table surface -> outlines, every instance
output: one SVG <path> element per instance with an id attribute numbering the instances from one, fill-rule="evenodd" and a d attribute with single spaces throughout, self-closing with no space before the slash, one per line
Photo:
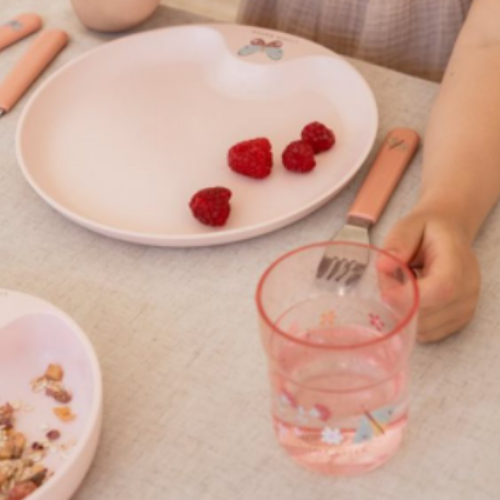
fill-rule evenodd
<path id="1" fill-rule="evenodd" d="M 103 371 L 105 391 L 105 422 L 99 450 L 91 471 L 75 498 L 79 500 L 137 499 L 214 500 L 285 500 L 376 499 L 476 500 L 500 498 L 500 377 L 498 315 L 500 261 L 496 257 L 500 241 L 500 211 L 495 209 L 475 244 L 485 273 L 481 300 L 475 321 L 459 335 L 440 344 L 416 348 L 412 361 L 413 393 L 411 420 L 402 449 L 385 467 L 358 478 L 328 478 L 308 472 L 295 465 L 277 445 L 271 426 L 266 364 L 259 340 L 253 296 L 258 276 L 273 259 L 289 249 L 315 241 L 328 239 L 341 224 L 366 168 L 339 196 L 312 215 L 286 228 L 263 237 L 221 247 L 190 249 L 147 248 L 108 239 L 76 226 L 48 207 L 31 189 L 22 176 L 15 157 L 15 127 L 26 98 L 12 112 L 0 119 L 0 286 L 42 297 L 69 313 L 87 332 L 98 354 Z M 422 134 L 438 85 L 353 60 L 374 91 L 380 110 L 379 141 L 391 126 L 409 126 Z M 67 29 L 73 40 L 43 78 L 78 55 L 115 37 L 86 32 L 74 17 L 69 0 L 1 0 L 0 19 L 25 11 L 39 11 L 47 25 Z M 421 159 L 418 154 L 373 233 L 373 242 L 380 244 L 391 225 L 411 208 L 418 191 Z M 162 7 L 139 30 L 204 21 L 196 16 Z M 0 78 L 31 42 L 26 40 L 0 53 Z"/>

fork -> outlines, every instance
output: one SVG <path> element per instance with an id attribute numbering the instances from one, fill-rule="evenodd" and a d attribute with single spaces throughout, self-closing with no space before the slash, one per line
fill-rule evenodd
<path id="1" fill-rule="evenodd" d="M 368 174 L 363 183 L 348 213 L 347 220 L 343 227 L 332 237 L 331 241 L 353 242 L 360 245 L 328 245 L 317 268 L 316 279 L 332 280 L 350 287 L 360 279 L 369 262 L 369 247 L 370 243 L 369 230 L 379 219 L 398 183 L 417 150 L 420 140 L 419 136 L 415 131 L 405 128 L 397 128 L 388 133 L 380 148 Z"/>

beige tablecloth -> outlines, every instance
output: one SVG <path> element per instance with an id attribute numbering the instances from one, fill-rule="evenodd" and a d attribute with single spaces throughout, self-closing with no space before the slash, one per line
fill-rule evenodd
<path id="1" fill-rule="evenodd" d="M 476 245 L 485 272 L 482 298 L 475 322 L 460 335 L 438 345 L 417 348 L 413 358 L 413 411 L 405 442 L 397 457 L 380 470 L 358 478 L 338 479 L 317 476 L 294 465 L 275 442 L 268 412 L 268 390 L 265 359 L 261 350 L 253 301 L 254 287 L 263 268 L 280 253 L 305 243 L 326 239 L 338 228 L 359 184 L 360 176 L 332 202 L 304 220 L 273 234 L 225 247 L 190 249 L 147 248 L 108 239 L 76 226 L 48 207 L 31 189 L 21 175 L 15 156 L 14 131 L 25 100 L 0 120 L 0 286 L 40 296 L 71 314 L 88 334 L 97 351 L 105 377 L 105 424 L 97 459 L 76 498 L 80 500 L 283 500 L 498 500 L 500 496 L 500 386 L 499 279 L 500 211 L 493 213 Z M 422 132 L 438 85 L 354 61 L 375 92 L 381 114 L 380 137 L 392 126 L 410 126 Z M 68 0 L 0 0 L 0 20 L 25 10 L 42 13 L 47 25 L 68 29 L 73 41 L 47 73 L 112 37 L 87 33 L 75 19 Z M 421 159 L 418 155 L 373 234 L 375 243 L 380 243 L 391 224 L 409 210 L 417 194 Z M 198 21 L 195 17 L 162 7 L 143 29 Z M 0 78 L 31 42 L 26 40 L 0 53 Z"/>

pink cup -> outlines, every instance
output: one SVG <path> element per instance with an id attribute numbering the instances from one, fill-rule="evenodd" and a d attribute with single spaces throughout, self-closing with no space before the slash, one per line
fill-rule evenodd
<path id="1" fill-rule="evenodd" d="M 272 397 L 272 412 L 278 440 L 289 454 L 302 465 L 326 474 L 339 475 L 358 474 L 380 466 L 396 453 L 400 445 L 407 420 L 409 401 L 409 359 L 416 333 L 416 315 L 419 301 L 416 280 L 409 269 L 391 256 L 373 247 L 346 243 L 330 242 L 310 245 L 293 251 L 281 257 L 266 270 L 259 283 L 256 297 L 263 343 L 268 358 Z M 359 280 L 349 280 L 347 275 L 339 279 L 316 279 L 316 270 L 327 245 L 336 245 L 348 261 L 353 250 L 365 249 L 369 261 Z"/>

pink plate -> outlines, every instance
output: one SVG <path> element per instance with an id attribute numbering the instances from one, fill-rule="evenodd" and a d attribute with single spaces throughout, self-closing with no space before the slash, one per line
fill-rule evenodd
<path id="1" fill-rule="evenodd" d="M 82 56 L 59 71 L 35 92 L 25 109 L 18 126 L 17 149 L 20 165 L 27 180 L 46 202 L 76 223 L 108 236 L 144 244 L 167 246 L 197 246 L 229 243 L 270 232 L 304 217 L 332 198 L 358 171 L 373 145 L 378 125 L 377 108 L 372 92 L 357 71 L 341 57 L 309 41 L 272 31 L 229 25 L 200 25 L 162 29 L 126 37 L 106 44 Z M 315 120 L 323 122 L 335 130 L 337 143 L 333 150 L 318 156 L 318 166 L 311 174 L 301 175 L 286 171 L 281 164 L 281 153 L 287 143 L 299 138 L 303 125 Z M 273 144 L 275 164 L 272 175 L 264 180 L 255 180 L 235 174 L 225 165 L 228 148 L 239 140 L 267 136 Z M 192 217 L 188 205 L 191 196 L 199 189 L 218 185 L 227 187 L 233 191 L 231 218 L 223 229 L 204 227 Z"/>
<path id="2" fill-rule="evenodd" d="M 61 435 L 43 463 L 55 473 L 41 488 L 29 496 L 30 500 L 66 500 L 71 497 L 85 476 L 94 456 L 100 435 L 102 408 L 102 392 L 101 373 L 95 353 L 86 336 L 68 316 L 49 304 L 35 298 L 7 290 L 0 290 L 0 406 L 8 402 L 17 406 L 15 427 L 26 435 L 29 443 L 44 440 L 47 430 L 59 430 Z M 32 392 L 31 382 L 43 374 L 50 363 L 61 364 L 65 373 L 63 382 L 73 396 L 70 406 L 76 417 L 73 421 L 62 423 L 53 412 L 53 408 L 62 405 L 41 393 Z"/>

